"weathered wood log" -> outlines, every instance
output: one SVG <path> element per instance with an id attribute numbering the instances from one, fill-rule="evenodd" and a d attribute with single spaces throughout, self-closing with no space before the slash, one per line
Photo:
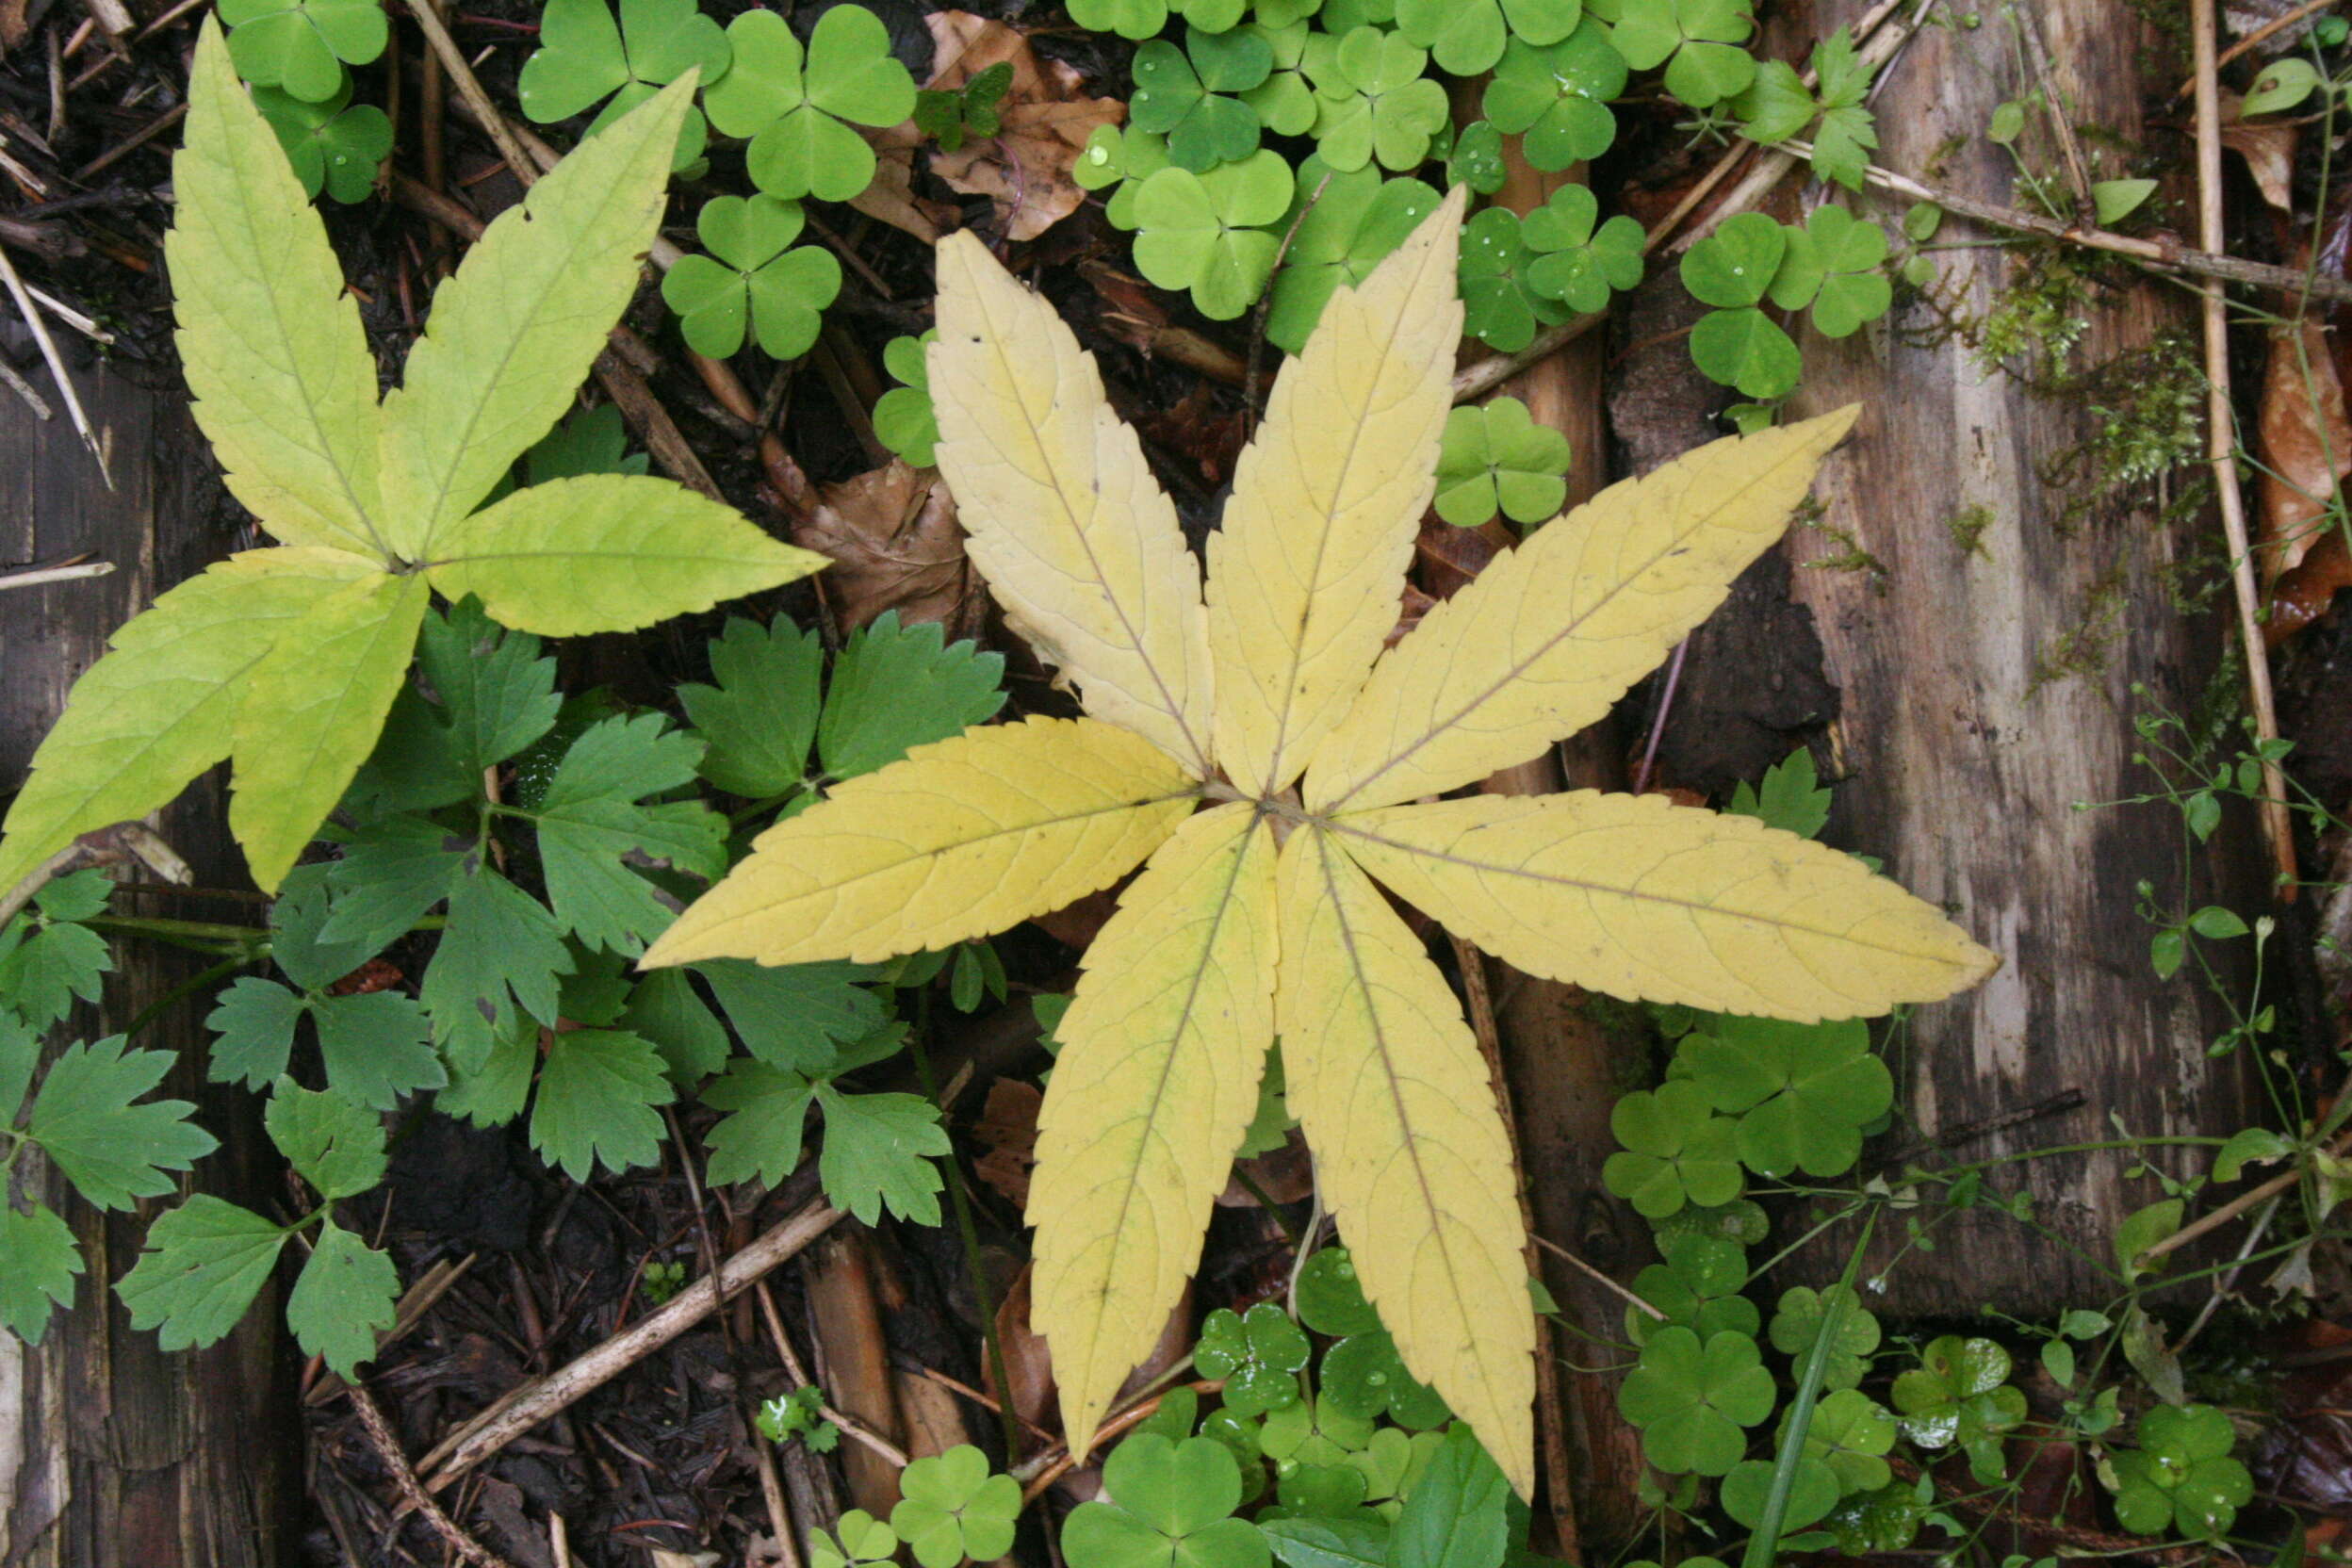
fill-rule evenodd
<path id="1" fill-rule="evenodd" d="M 244 1568 L 286 1560 L 293 1491 L 290 1364 L 282 1356 L 274 1289 L 224 1343 L 198 1354 L 160 1352 L 153 1333 L 132 1331 L 110 1287 L 134 1264 L 150 1214 L 102 1216 L 79 1201 L 41 1161 L 19 1160 L 18 1189 L 51 1202 L 73 1225 L 89 1263 L 71 1311 L 56 1315 L 39 1348 L 0 1333 L 0 1561 L 40 1568 L 130 1562 L 160 1568 Z M 38 422 L 18 400 L 0 393 L 0 563 L 35 564 L 86 552 L 115 564 L 113 574 L 0 594 L 0 790 L 13 790 L 70 687 L 121 624 L 162 591 L 220 554 L 228 537 L 209 525 L 220 494 L 179 400 L 145 390 L 117 371 L 81 373 L 78 390 L 108 449 L 118 489 L 109 491 L 66 419 Z M 196 1101 L 202 1122 L 224 1142 L 194 1173 L 195 1188 L 263 1202 L 268 1161 L 252 1096 L 204 1082 L 205 994 L 165 1004 L 138 1042 L 182 1056 L 162 1092 Z M 102 1008 L 83 1010 L 52 1044 L 120 1031 L 201 966 L 200 958 L 150 946 L 122 945 Z M 242 874 L 228 850 L 219 789 L 203 785 L 163 817 L 162 833 L 210 886 Z M 252 908 L 215 909 L 177 898 L 135 912 L 250 921 Z"/>
<path id="2" fill-rule="evenodd" d="M 2115 1135 L 2232 1132 L 2254 1114 L 2240 1063 L 2207 1060 L 2221 1011 L 2190 979 L 2160 983 L 2148 967 L 2149 927 L 2134 910 L 2142 879 L 2178 898 L 2180 824 L 2168 807 L 2075 808 L 2145 792 L 2152 779 L 2132 762 L 2135 714 L 2193 710 L 2227 634 L 2216 622 L 2176 610 L 2167 574 L 2215 547 L 2206 518 L 2162 516 L 2149 490 L 2066 462 L 2115 416 L 1978 359 L 1956 323 L 1977 320 L 2025 276 L 2025 253 L 1989 245 L 1939 251 L 1935 295 L 1840 343 L 1805 332 L 1805 376 L 1790 418 L 1860 400 L 1866 414 L 1816 488 L 1825 513 L 1782 546 L 1780 566 L 1811 623 L 1835 710 L 1814 693 L 1826 775 L 1842 778 L 1827 840 L 1884 858 L 1888 873 L 1954 915 L 2004 960 L 2001 972 L 1968 996 L 1918 1011 L 1889 1043 L 1907 1127 L 1893 1141 L 1952 1140 L 1937 1160 L 1969 1161 Z M 1939 1225 L 1935 1252 L 1906 1255 L 1883 1301 L 1894 1313 L 2045 1312 L 2101 1296 L 2113 1226 L 2160 1192 L 2122 1177 L 2129 1154 L 2024 1161 L 1993 1173 L 1994 1187 L 2032 1192 L 2042 1233 L 1978 1209 Z M 2014 163 L 1984 135 L 1995 106 L 2044 86 L 2009 26 L 1920 28 L 1877 94 L 1881 163 L 1904 172 L 1936 168 L 1942 185 L 1982 199 L 2009 200 Z M 2125 0 L 2050 0 L 2034 10 L 2054 65 L 2048 96 L 2106 145 L 2137 144 L 2159 40 Z M 1804 619 L 1765 593 L 1731 604 L 1694 647 L 1676 711 L 1677 760 L 1707 753 L 1773 676 L 1808 679 Z M 2072 365 L 2121 364 L 2187 319 L 2175 291 L 2126 279 L 2065 306 L 2087 323 Z M 2252 909 L 2260 888 L 2243 844 L 2216 844 L 2197 897 Z M 1860 0 L 1825 0 L 1787 19 L 1786 47 L 1856 20 Z M 2059 177 L 2056 153 L 2028 140 L 2021 155 Z M 2071 1090 L 2079 1105 L 2000 1127 Z"/>

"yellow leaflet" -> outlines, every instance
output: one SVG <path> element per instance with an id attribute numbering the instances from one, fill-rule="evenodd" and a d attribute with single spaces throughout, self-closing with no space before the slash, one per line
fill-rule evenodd
<path id="1" fill-rule="evenodd" d="M 1315 810 L 1362 809 L 1440 793 L 1522 761 L 1596 720 L 1723 599 L 1734 578 L 1781 535 L 1823 456 L 1843 437 L 1859 411 L 1857 405 L 1791 426 L 1710 444 L 1651 474 L 1613 485 L 1497 560 L 1382 658 L 1344 722 L 1323 739 L 1307 777 L 1304 799 Z"/>
<path id="2" fill-rule="evenodd" d="M 1484 796 L 1349 814 L 1332 828 L 1354 858 L 1397 894 L 1521 971 L 1624 997 L 1805 1021 L 1880 1015 L 1898 1004 L 1937 1001 L 1984 979 L 1999 963 L 1934 908 L 1845 855 L 1745 818 L 1669 805 L 1663 797 L 1577 792 L 1539 798 Z"/>
<path id="3" fill-rule="evenodd" d="M 1245 796 L 1265 797 L 1287 787 L 1354 697 L 1396 619 L 1413 535 L 1431 494 L 1463 311 L 1457 298 L 1456 267 L 1464 189 L 1460 188 L 1357 288 L 1333 294 L 1302 354 L 1282 366 L 1258 435 L 1240 459 L 1221 531 L 1209 544 L 1208 629 L 1217 685 L 1216 759 Z"/>
<path id="4" fill-rule="evenodd" d="M 1124 728 L 1096 721 L 1033 718 L 1017 724 L 973 728 L 838 787 L 827 800 L 761 834 L 746 859 L 685 912 L 641 960 L 648 968 L 721 956 L 749 957 L 770 965 L 843 958 L 866 962 L 994 933 L 1110 885 L 1166 840 L 1197 802 L 1197 790 L 1175 760 Z"/>
<path id="5" fill-rule="evenodd" d="M 1316 1155 L 1316 1181 L 1357 1263 L 1359 1280 L 1410 1368 L 1468 1422 L 1522 1497 L 1532 1492 L 1535 1327 L 1509 1142 L 1485 1064 L 1448 984 L 1380 894 L 1323 830 L 1302 827 L 1285 844 L 1280 864 L 1281 951 L 1277 1009 L 1290 1105 Z"/>
<path id="6" fill-rule="evenodd" d="M 381 554 L 375 364 L 319 219 L 235 72 L 216 21 L 203 22 L 192 68 L 185 144 L 173 159 L 174 220 L 165 241 L 178 324 L 176 340 L 194 400 L 193 414 L 222 465 L 227 487 L 274 535 L 291 545 L 317 545 Z"/>
<path id="7" fill-rule="evenodd" d="M 34 755 L 29 777 L 9 810 L 0 846 L 0 891 L 13 886 L 81 833 L 142 815 L 169 802 L 195 776 L 229 754 L 244 679 L 289 624 L 345 584 L 378 573 L 371 563 L 342 552 L 316 547 L 289 547 L 243 553 L 171 590 L 113 635 L 109 651 L 77 679 L 63 712 Z"/>
<path id="8" fill-rule="evenodd" d="M 1027 1217 L 1037 1229 L 1031 1321 L 1049 1340 L 1071 1450 L 1083 1454 L 1119 1386 L 1156 1343 L 1192 1272 L 1214 1203 L 1256 1106 L 1258 1084 L 1273 1037 L 1275 852 L 1271 834 L 1249 803 L 1233 803 L 1189 819 L 1154 856 L 1086 953 L 1085 972 L 1057 1033 L 1063 1044 L 1040 1117 Z"/>
<path id="9" fill-rule="evenodd" d="M 452 600 L 476 594 L 492 618 L 510 628 L 543 635 L 564 636 L 632 629 L 800 578 L 828 564 L 825 557 L 776 541 L 730 508 L 665 479 L 591 474 L 525 488 L 442 531 L 428 575 L 434 588 Z"/>
<path id="10" fill-rule="evenodd" d="M 1199 568 L 1133 432 L 1109 410 L 1096 365 L 1048 303 L 1009 276 L 973 235 L 953 235 L 938 247 L 938 341 L 930 352 L 930 384 L 941 433 L 937 460 L 956 497 L 970 553 L 1016 629 L 1077 685 L 1089 713 L 1137 731 L 1204 776 L 1208 769 L 1210 671 Z"/>
<path id="11" fill-rule="evenodd" d="M 564 413 L 637 286 L 642 258 L 657 232 L 680 119 L 692 101 L 696 76 L 690 71 L 659 94 L 576 148 L 531 189 L 524 203 L 499 215 L 435 293 L 425 334 L 411 349 L 401 384 L 384 402 L 384 491 L 393 547 L 404 559 L 422 559 L 441 530 L 472 510 L 519 455 Z"/>
<path id="12" fill-rule="evenodd" d="M 229 819 L 258 888 L 273 893 L 375 744 L 386 712 L 402 683 L 430 594 L 421 577 L 375 574 L 336 590 L 284 628 L 273 648 L 251 673 L 234 727 L 235 782 Z"/>

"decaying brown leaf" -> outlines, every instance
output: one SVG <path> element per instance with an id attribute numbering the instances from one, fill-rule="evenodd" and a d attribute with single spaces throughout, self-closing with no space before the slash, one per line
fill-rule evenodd
<path id="1" fill-rule="evenodd" d="M 874 180 L 849 203 L 855 209 L 934 245 L 956 223 L 957 213 L 952 206 L 919 196 L 913 188 L 913 158 L 922 138 L 911 120 L 893 126 L 861 132 L 877 155 Z"/>
<path id="2" fill-rule="evenodd" d="M 936 40 L 935 67 L 929 89 L 959 88 L 982 71 L 1001 62 L 1011 65 L 1013 80 L 1000 106 L 1001 130 L 994 138 L 974 138 L 956 152 L 936 151 L 932 172 L 956 190 L 991 197 L 1000 226 L 1011 240 L 1031 240 L 1079 207 L 1086 196 L 1070 175 L 1094 128 L 1122 120 L 1125 106 L 1119 99 L 1085 97 L 1081 74 L 1064 62 L 1040 60 L 1021 32 L 1002 23 L 959 11 L 932 12 L 926 19 Z"/>
<path id="3" fill-rule="evenodd" d="M 2291 211 L 2291 178 L 2298 128 L 2292 122 L 2264 120 L 2248 122 L 2240 118 L 2241 96 L 2225 91 L 2221 107 L 2222 128 L 2219 137 L 2224 147 L 2240 154 L 2267 204 L 2281 212 Z"/>
<path id="4" fill-rule="evenodd" d="M 791 534 L 795 543 L 832 558 L 822 585 L 843 630 L 858 629 L 894 608 L 904 623 L 938 622 L 956 631 L 962 622 L 972 587 L 954 501 L 936 473 L 916 471 L 901 460 L 835 484 L 815 486 L 788 457 L 769 470 L 792 516 Z"/>
<path id="5" fill-rule="evenodd" d="M 2273 583 L 2303 561 L 2324 530 L 2337 484 L 2352 468 L 2352 422 L 2326 330 L 2317 320 L 2273 332 L 2260 410 L 2259 433 L 2263 461 L 2259 488 L 2261 560 L 2265 580 Z"/>
<path id="6" fill-rule="evenodd" d="M 1026 1206 L 1030 1171 L 1034 1165 L 1037 1113 L 1042 1102 L 1042 1093 L 1035 1085 L 1020 1079 L 1000 1078 L 991 1085 L 982 1113 L 972 1129 L 974 1139 L 987 1150 L 975 1160 L 973 1169 L 980 1180 L 1019 1208 Z"/>

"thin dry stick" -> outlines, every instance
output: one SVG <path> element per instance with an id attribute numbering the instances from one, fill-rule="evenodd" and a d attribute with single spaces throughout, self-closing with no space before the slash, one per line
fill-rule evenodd
<path id="1" fill-rule="evenodd" d="M 362 1384 L 351 1383 L 346 1390 L 363 1428 L 391 1475 L 399 1491 L 454 1552 L 478 1568 L 511 1568 L 507 1561 L 478 1543 L 446 1512 L 418 1481 L 379 1406 Z"/>
<path id="2" fill-rule="evenodd" d="M 489 135 L 518 181 L 528 188 L 535 182 L 541 172 L 514 136 L 454 41 L 430 0 L 408 0 L 408 7 L 449 77 L 471 109 L 476 122 Z"/>
<path id="3" fill-rule="evenodd" d="M 2219 286 L 2204 289 L 2202 317 L 2208 395 L 2209 449 L 2230 560 L 2232 584 L 2262 773 L 2262 823 L 2278 876 L 2276 896 L 2284 903 L 2296 897 L 2298 878 L 2292 823 L 2282 771 L 2271 754 L 2279 732 L 2264 639 L 2261 625 L 2259 591 L 2236 462 L 2235 420 L 2231 397 L 2226 300 Z M 2194 22 L 2197 77 L 2196 106 L 2200 244 L 2215 252 L 2225 243 L 2214 0 L 2197 0 Z"/>
<path id="4" fill-rule="evenodd" d="M 54 418 L 54 413 L 36 389 L 16 371 L 5 358 L 0 358 L 0 379 L 25 402 L 37 418 L 44 422 Z"/>
<path id="5" fill-rule="evenodd" d="M 2019 28 L 2045 96 L 2045 111 L 2058 143 L 2075 198 L 2075 214 L 2080 224 L 2094 225 L 2098 218 L 2086 161 L 2057 89 L 2054 67 L 2032 8 L 2020 8 L 2017 14 Z"/>
<path id="6" fill-rule="evenodd" d="M 73 176 L 74 182 L 87 185 L 90 179 L 180 122 L 188 110 L 184 102 L 169 110 L 76 172 Z"/>
<path id="7" fill-rule="evenodd" d="M 35 569 L 0 576 L 0 591 L 35 587 L 60 581 L 98 578 L 112 574 L 115 568 L 111 562 L 92 561 L 73 564 Z"/>
<path id="8" fill-rule="evenodd" d="M 437 1446 L 419 1464 L 432 1473 L 424 1484 L 437 1492 L 528 1430 L 559 1413 L 711 1315 L 723 1301 L 797 1253 L 843 1217 L 843 1213 L 817 1200 L 795 1212 L 728 1259 L 716 1276 L 704 1276 L 657 1311 L 552 1373 L 517 1387 Z"/>
<path id="9" fill-rule="evenodd" d="M 2140 1253 L 2134 1263 L 2145 1264 L 2187 1245 L 2295 1184 L 2306 1174 L 2299 1165 L 2263 1182 L 2149 1247 Z M 2340 1156 L 2352 1142 L 2352 1130 L 2332 1140 L 2327 1152 Z"/>
<path id="10" fill-rule="evenodd" d="M 773 1446 L 755 1437 L 755 1446 L 764 1505 L 768 1511 L 776 1549 L 773 1560 L 784 1568 L 801 1568 L 801 1560 L 795 1537 L 795 1530 L 776 1462 Z"/>
<path id="11" fill-rule="evenodd" d="M 26 284 L 26 292 L 58 320 L 98 344 L 111 347 L 117 340 L 115 335 L 102 329 L 90 318 L 56 299 L 36 286 Z"/>
<path id="12" fill-rule="evenodd" d="M 753 1290 L 763 1319 L 788 1375 L 800 1386 L 818 1388 L 821 1397 L 819 1414 L 896 1468 L 903 1469 L 911 1462 L 907 1454 L 887 1439 L 822 1398 L 823 1390 L 810 1376 L 789 1337 L 767 1284 L 763 1280 L 756 1284 Z"/>
<path id="13" fill-rule="evenodd" d="M 1999 228 L 2055 239 L 2131 258 L 2153 269 L 2275 289 L 2336 302 L 2352 302 L 2352 279 L 2311 275 L 2288 268 L 2250 261 L 2213 250 L 2184 250 L 2173 244 L 2070 224 L 2026 210 L 2002 206 L 1936 188 L 1874 164 L 1866 166 L 1865 178 L 1870 185 L 1915 201 L 1931 202 L 1956 215 Z M 1802 153 L 1809 152 L 1809 144 L 1792 139 L 1787 145 Z"/>
<path id="14" fill-rule="evenodd" d="M 2229 64 L 2280 32 L 2336 4 L 2339 0 L 2305 0 L 2305 3 L 2253 30 L 2219 56 L 2212 72 L 2200 70 L 2178 88 L 2173 95 L 2174 100 L 2192 95 L 2200 81 L 2216 79 L 2218 68 Z"/>
<path id="15" fill-rule="evenodd" d="M 1654 1304 L 1634 1293 L 1571 1251 L 1543 1236 L 1537 1234 L 1534 1239 L 1537 1246 L 1561 1259 L 1655 1319 L 1664 1321 L 1668 1315 Z"/>
<path id="16" fill-rule="evenodd" d="M 0 244 L 0 275 L 30 328 L 78 433 L 95 459 L 109 492 L 115 488 L 102 446 L 91 427 L 77 392 L 42 316 L 28 292 L 5 244 Z"/>

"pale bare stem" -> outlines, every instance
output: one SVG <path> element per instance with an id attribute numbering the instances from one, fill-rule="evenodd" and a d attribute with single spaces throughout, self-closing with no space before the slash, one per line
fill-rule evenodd
<path id="1" fill-rule="evenodd" d="M 102 444 L 91 426 L 43 316 L 19 274 L 7 247 L 0 244 L 0 276 L 31 330 L 76 430 L 96 461 L 108 490 L 115 487 Z"/>

